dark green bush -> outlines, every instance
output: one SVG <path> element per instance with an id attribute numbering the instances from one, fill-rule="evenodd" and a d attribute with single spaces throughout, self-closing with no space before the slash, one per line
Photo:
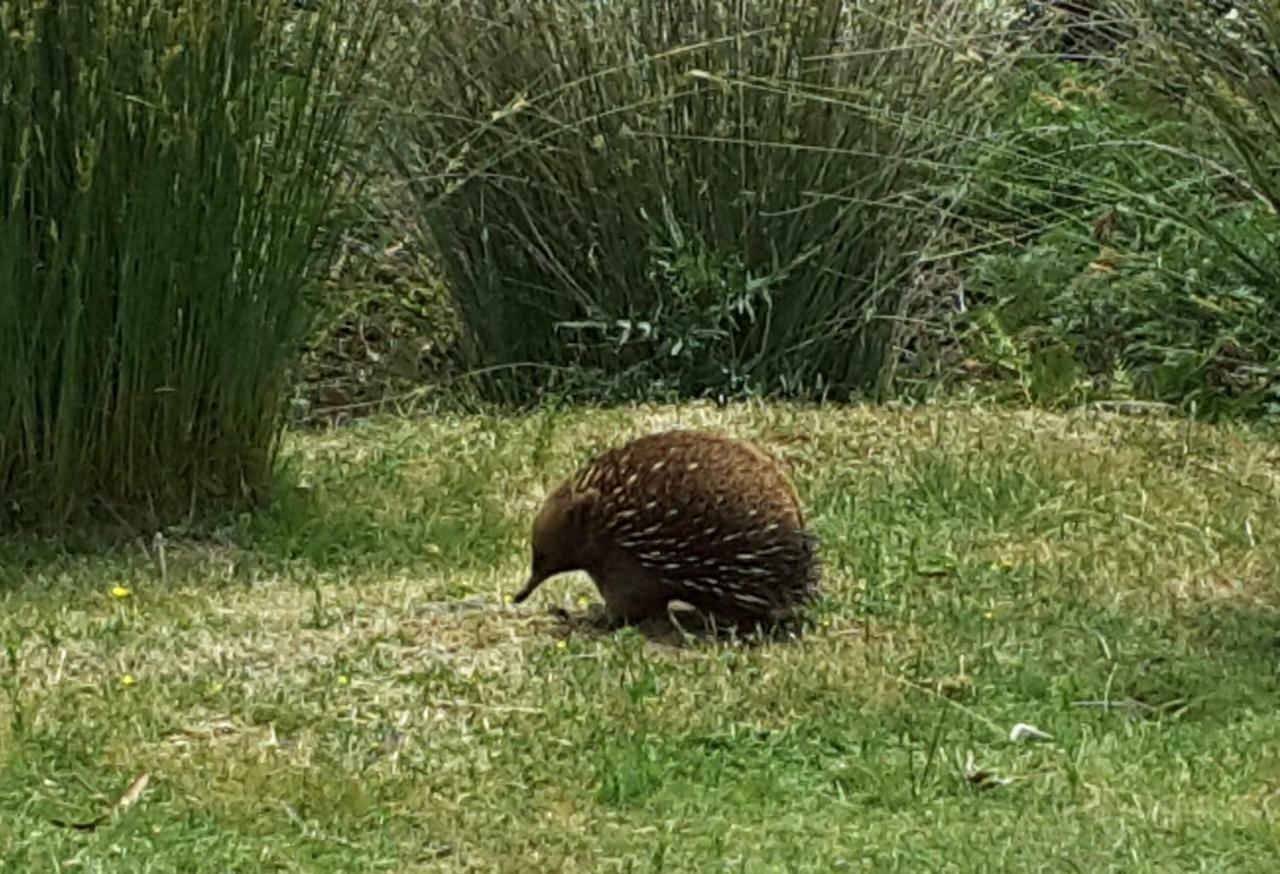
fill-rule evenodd
<path id="1" fill-rule="evenodd" d="M 237 498 L 254 493 L 270 477 L 287 374 L 307 329 L 306 290 L 327 258 L 333 227 L 338 161 L 348 106 L 341 88 L 359 74 L 379 16 L 365 4 L 327 4 L 319 13 L 296 13 L 288 2 L 245 3 L 240 0 L 88 0 L 66 4 L 17 0 L 0 4 L 0 486 L 5 512 L 22 520 L 57 516 L 92 505 L 144 506 L 163 515 L 216 495 Z"/>
<path id="2" fill-rule="evenodd" d="M 1219 130 L 1196 121 L 1167 89 L 1176 77 L 1159 78 L 1152 69 L 1173 73 L 1168 55 L 1163 64 L 1119 76 L 1053 68 L 1030 73 L 1002 126 L 1009 134 L 979 149 L 964 215 L 986 235 L 1011 241 L 972 258 L 966 271 L 973 296 L 976 352 L 999 372 L 1015 376 L 1030 399 L 1067 404 L 1101 398 L 1155 400 L 1209 415 L 1274 413 L 1280 396 L 1280 298 L 1277 294 L 1280 223 L 1266 199 L 1250 194 Z"/>
<path id="3" fill-rule="evenodd" d="M 418 55 L 403 90 L 407 140 L 397 151 L 438 249 L 465 328 L 463 364 L 498 376 L 501 390 L 517 394 L 557 373 L 595 373 L 597 378 L 683 394 L 759 392 L 838 395 L 888 386 L 919 255 L 936 243 L 957 171 L 953 156 L 981 127 L 1000 65 L 979 55 L 975 35 L 991 29 L 980 10 L 915 0 L 868 2 L 760 0 L 731 4 L 710 0 L 584 4 L 578 0 L 478 0 L 430 5 L 421 15 L 436 50 Z"/>

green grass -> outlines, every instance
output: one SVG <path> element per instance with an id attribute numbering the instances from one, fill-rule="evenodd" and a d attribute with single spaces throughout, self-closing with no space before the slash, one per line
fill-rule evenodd
<path id="1" fill-rule="evenodd" d="M 445 417 L 417 423 L 383 420 L 287 440 L 285 485 L 272 509 L 196 537 L 170 530 L 162 569 L 153 543 L 78 553 L 29 540 L 4 542 L 0 588 L 0 871 L 673 871 L 1270 871 L 1280 844 L 1273 813 L 1280 790 L 1280 612 L 1280 448 L 1252 431 L 1086 412 L 1064 415 L 971 407 L 813 409 L 764 405 L 544 412 L 519 418 Z M 674 421 L 718 427 L 765 443 L 788 463 L 826 545 L 829 596 L 814 632 L 799 641 L 753 646 L 680 641 L 671 631 L 572 632 L 548 607 L 577 609 L 594 594 L 581 576 L 550 582 L 531 605 L 506 606 L 524 571 L 526 523 L 546 487 L 596 448 Z M 92 832 L 58 827 L 51 820 L 87 820 L 107 808 L 140 773 L 152 775 L 142 799 Z M 1014 783 L 981 790 L 964 776 L 967 758 Z M 1007 733 L 1019 721 L 1053 734 L 1051 743 L 1012 743 Z"/>

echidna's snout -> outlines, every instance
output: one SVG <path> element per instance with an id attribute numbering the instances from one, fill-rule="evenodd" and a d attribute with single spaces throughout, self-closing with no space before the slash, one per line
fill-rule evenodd
<path id="1" fill-rule="evenodd" d="M 573 494 L 566 487 L 560 487 L 546 500 L 535 517 L 530 534 L 530 555 L 529 576 L 524 586 L 512 599 L 515 604 L 523 603 L 545 581 L 558 574 L 576 569 L 580 566 L 577 533 L 573 528 L 572 513 L 576 506 Z"/>

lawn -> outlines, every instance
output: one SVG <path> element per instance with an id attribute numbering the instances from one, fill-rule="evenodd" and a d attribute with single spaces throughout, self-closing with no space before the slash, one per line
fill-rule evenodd
<path id="1" fill-rule="evenodd" d="M 1280 446 L 1249 430 L 1094 410 L 1063 415 L 966 405 L 906 409 L 751 406 L 547 411 L 525 416 L 383 420 L 288 437 L 281 491 L 272 507 L 197 536 L 177 530 L 103 553 L 78 543 L 0 542 L 0 870 L 28 872 L 392 872 L 1273 871 L 1280 851 L 1280 611 Z M 558 578 L 517 609 L 503 599 L 523 582 L 528 521 L 547 487 L 597 448 L 673 423 L 711 427 L 760 441 L 788 464 L 824 544 L 827 597 L 803 639 L 760 644 L 683 638 L 674 628 L 593 632 L 551 613 L 552 606 L 582 612 L 595 595 L 585 577 Z M 93 829 L 72 828 L 101 816 L 145 773 L 148 783 Z M 1052 736 L 1045 741 L 1010 739 L 1019 722 Z"/>

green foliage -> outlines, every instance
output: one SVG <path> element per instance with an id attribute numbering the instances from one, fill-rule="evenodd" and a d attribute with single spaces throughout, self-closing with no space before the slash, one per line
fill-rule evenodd
<path id="1" fill-rule="evenodd" d="M 663 290 L 650 320 L 616 319 L 612 322 L 587 320 L 556 325 L 582 353 L 591 354 L 587 344 L 594 338 L 599 345 L 636 348 L 645 356 L 641 376 L 652 385 L 650 389 L 666 389 L 678 395 L 696 395 L 711 389 L 722 395 L 750 391 L 755 386 L 748 381 L 752 366 L 750 334 L 768 315 L 772 303 L 771 288 L 780 277 L 753 277 L 740 257 L 713 251 L 700 239 L 687 237 L 669 213 L 666 230 L 655 230 L 651 275 Z"/>
<path id="2" fill-rule="evenodd" d="M 977 305 L 975 353 L 999 372 L 1015 376 L 1027 398 L 1044 403 L 1076 403 L 1097 398 L 1153 400 L 1209 415 L 1280 412 L 1280 222 L 1265 200 L 1242 196 L 1237 177 L 1223 165 L 1222 138 L 1200 127 L 1143 77 L 1102 78 L 1054 69 L 1029 75 L 1002 127 L 1011 132 L 976 157 L 973 187 L 965 193 L 966 217 L 985 232 L 1018 242 L 986 251 L 971 259 L 966 272 Z"/>
<path id="3" fill-rule="evenodd" d="M 596 378 L 685 394 L 765 392 L 844 395 L 888 386 L 918 257 L 934 243 L 957 148 L 979 129 L 999 65 L 966 53 L 987 24 L 979 12 L 912 0 L 882 0 L 857 6 L 832 0 L 802 4 L 780 0 L 612 3 L 483 1 L 462 16 L 454 4 L 437 4 L 421 12 L 437 50 L 418 54 L 404 85 L 404 121 L 396 152 L 417 197 L 461 313 L 464 364 L 497 375 L 504 390 L 517 396 L 552 369 L 592 373 Z"/>
<path id="4" fill-rule="evenodd" d="M 348 104 L 341 92 L 364 66 L 380 15 L 361 4 L 358 26 L 348 3 L 300 14 L 285 2 L 143 0 L 58 3 L 19 0 L 0 4 L 0 490 L 7 498 L 1 512 L 23 521 L 64 515 L 96 504 L 143 506 L 160 515 L 183 510 L 209 496 L 239 498 L 263 486 L 272 468 L 286 379 L 308 325 L 305 291 L 327 259 L 332 237 L 338 166 Z"/>

